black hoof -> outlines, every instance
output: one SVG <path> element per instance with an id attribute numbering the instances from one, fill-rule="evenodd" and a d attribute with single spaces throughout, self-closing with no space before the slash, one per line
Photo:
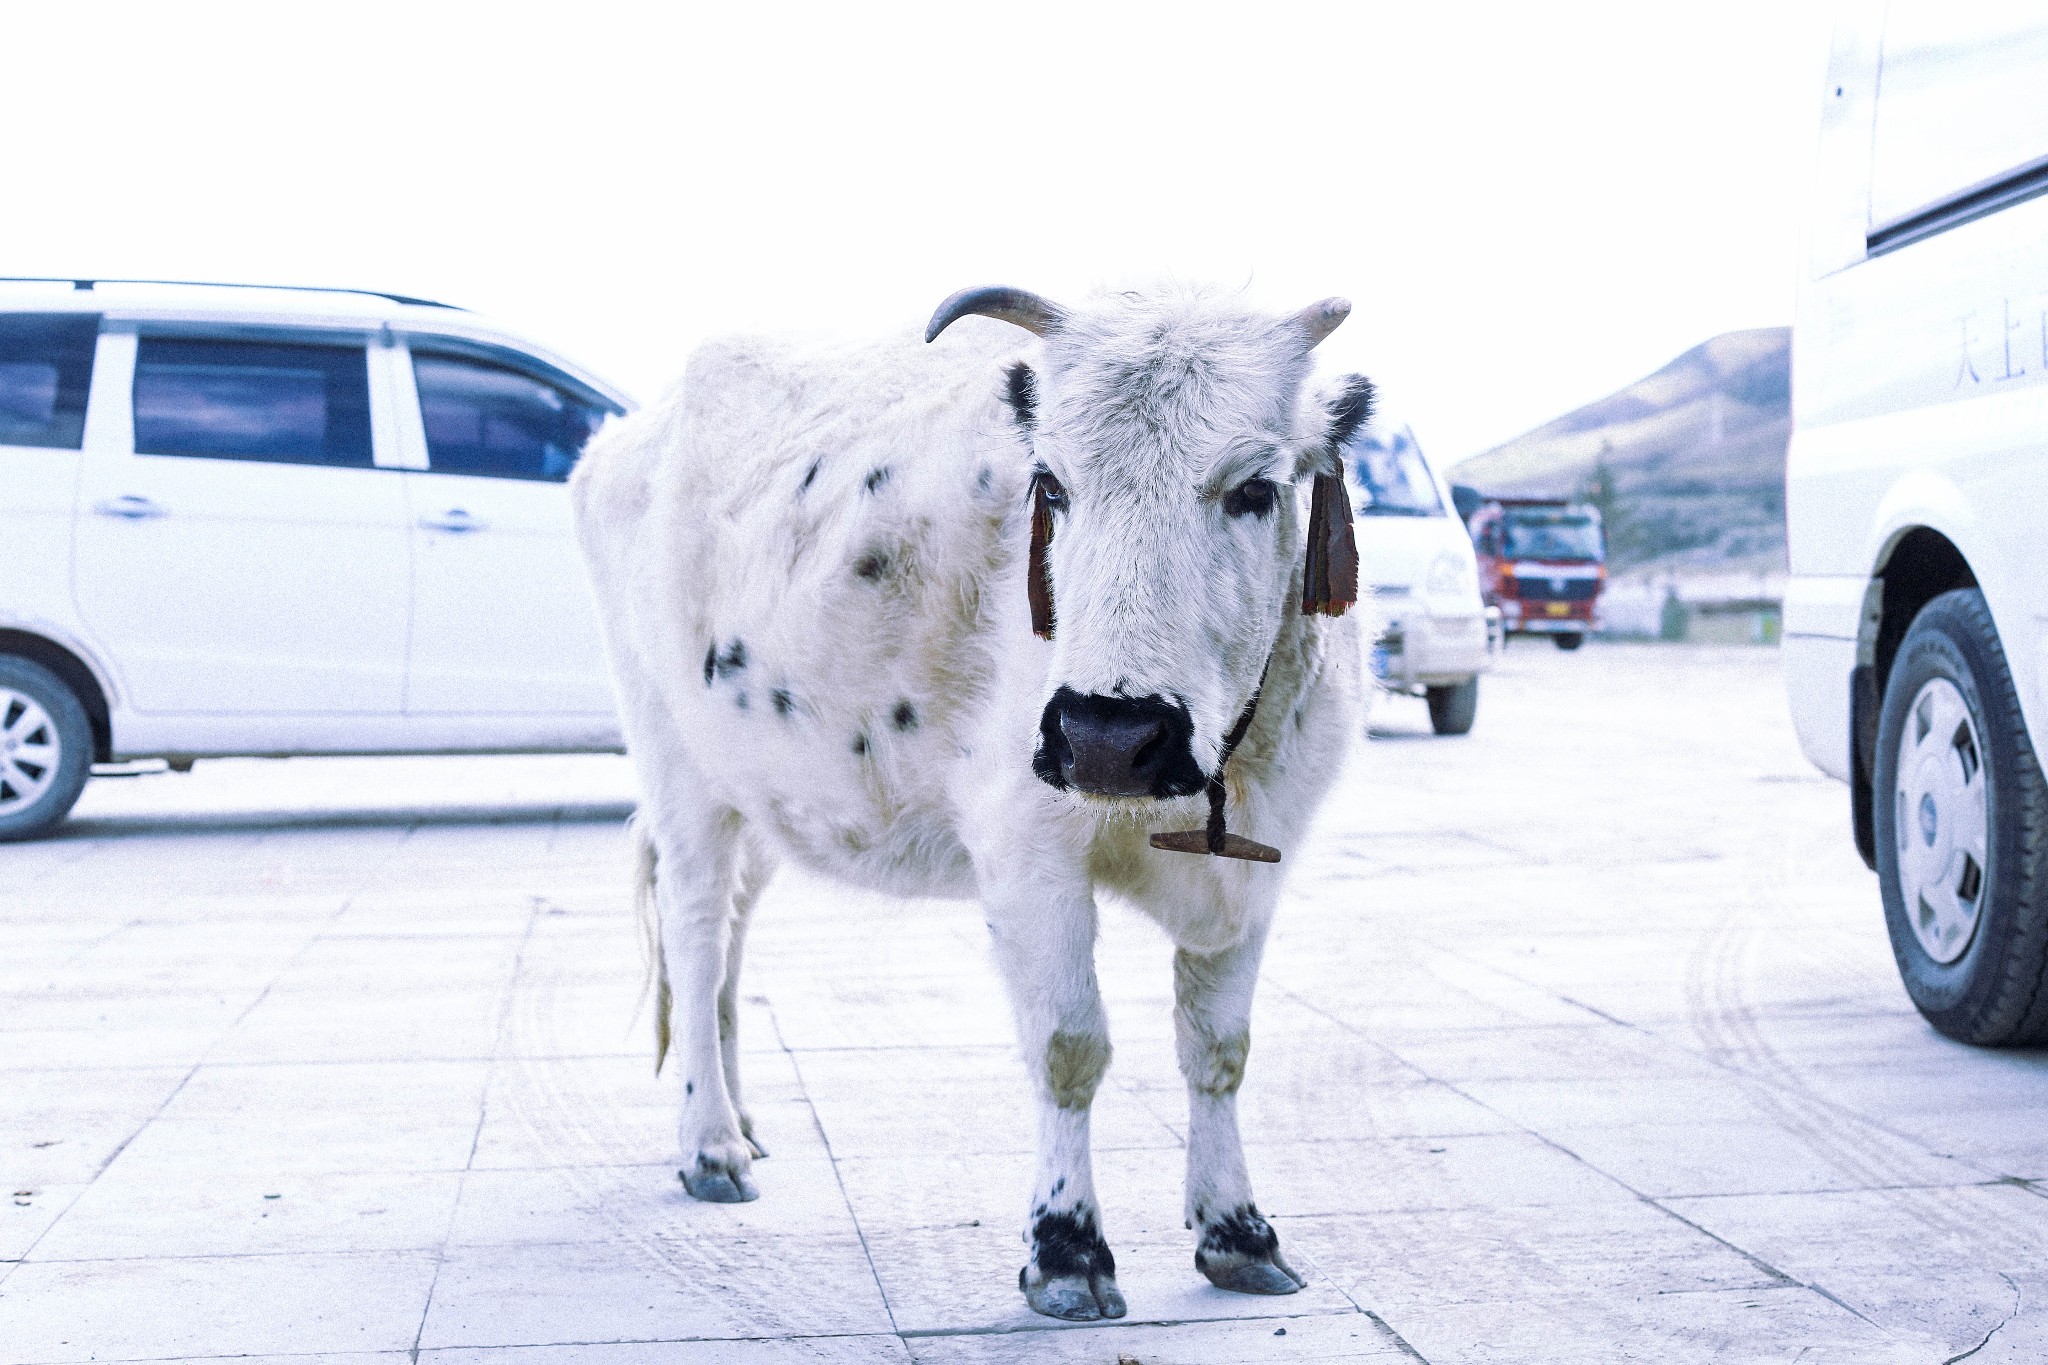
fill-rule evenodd
<path id="1" fill-rule="evenodd" d="M 1237 1293 L 1268 1295 L 1289 1295 L 1299 1291 L 1306 1283 L 1279 1258 L 1276 1251 L 1273 1262 L 1248 1262 L 1229 1267 L 1205 1266 L 1203 1273 L 1218 1288 Z"/>
<path id="2" fill-rule="evenodd" d="M 1072 1275 L 1060 1276 L 1032 1283 L 1028 1267 L 1020 1273 L 1020 1285 L 1030 1307 L 1042 1315 L 1069 1321 L 1091 1321 L 1123 1318 L 1127 1311 L 1125 1300 L 1112 1277 Z"/>
<path id="3" fill-rule="evenodd" d="M 760 1196 L 747 1171 L 701 1156 L 694 1169 L 685 1168 L 678 1171 L 678 1177 L 692 1197 L 705 1202 L 722 1203 L 751 1202 Z"/>
<path id="4" fill-rule="evenodd" d="M 1291 1295 L 1306 1285 L 1305 1279 L 1292 1269 L 1280 1254 L 1277 1235 L 1253 1205 L 1246 1204 L 1217 1220 L 1204 1225 L 1194 1261 L 1198 1269 L 1214 1286 L 1231 1292 L 1267 1295 Z"/>

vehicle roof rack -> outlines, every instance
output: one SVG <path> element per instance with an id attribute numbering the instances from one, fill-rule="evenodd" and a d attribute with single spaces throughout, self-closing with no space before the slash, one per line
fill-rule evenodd
<path id="1" fill-rule="evenodd" d="M 20 277 L 16 276 L 0 276 L 0 283 L 69 283 L 75 291 L 91 291 L 99 284 L 169 285 L 214 288 L 278 290 L 298 292 L 338 293 L 381 298 L 403 305 L 441 308 L 453 311 L 467 311 L 458 306 L 424 298 L 382 291 L 354 288 L 141 278 Z"/>

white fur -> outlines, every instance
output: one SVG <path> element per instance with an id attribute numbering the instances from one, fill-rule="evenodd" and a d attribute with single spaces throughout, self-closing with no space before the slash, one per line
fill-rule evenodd
<path id="1" fill-rule="evenodd" d="M 1031 771 L 1041 712 L 1054 689 L 1185 698 L 1205 772 L 1271 659 L 1256 722 L 1226 770 L 1231 830 L 1295 854 L 1358 726 L 1360 656 L 1355 620 L 1298 614 L 1308 471 L 1326 447 L 1330 420 L 1298 326 L 1217 295 L 1170 291 L 1095 300 L 1044 343 L 998 321 L 964 318 L 928 347 L 910 336 L 852 347 L 744 337 L 704 345 L 664 400 L 601 434 L 574 475 L 573 491 L 643 795 L 643 880 L 654 881 L 656 965 L 674 985 L 677 1058 L 691 1084 L 680 1135 L 694 1172 L 750 1198 L 748 1123 L 738 1107 L 729 1011 L 746 911 L 777 861 L 900 895 L 977 896 L 983 903 L 1040 1098 L 1042 1146 L 1036 1210 L 1095 1215 L 1086 1144 L 1086 1104 L 1101 1070 L 1071 1064 L 1108 1046 L 1092 963 L 1097 895 L 1115 895 L 1157 921 L 1179 948 L 1177 1019 L 1191 1096 L 1189 1219 L 1203 1225 L 1251 1201 L 1233 1110 L 1258 956 L 1283 882 L 1280 867 L 1153 851 L 1147 832 L 1201 827 L 1207 803 L 1093 798 L 1052 790 Z M 1052 543 L 1055 639 L 1032 636 L 1024 577 L 1029 472 L 1042 460 L 1071 498 Z M 1028 441 L 1001 396 L 1006 367 L 1022 359 L 1037 373 L 1038 428 Z M 1268 517 L 1226 515 L 1222 493 L 1256 474 L 1289 485 Z M 1062 1312 L 1058 1266 L 1041 1273 L 1033 1244 L 1033 1305 Z M 1098 1268 L 1076 1293 L 1120 1313 L 1112 1281 Z"/>

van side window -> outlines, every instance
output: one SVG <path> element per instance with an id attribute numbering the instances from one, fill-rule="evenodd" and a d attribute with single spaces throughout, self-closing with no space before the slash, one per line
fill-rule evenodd
<path id="1" fill-rule="evenodd" d="M 139 340 L 134 383 L 135 450 L 139 454 L 235 459 L 267 462 L 363 467 L 373 466 L 366 355 L 363 347 L 209 339 L 179 339 L 145 336 Z"/>
<path id="2" fill-rule="evenodd" d="M 97 314 L 56 313 L 0 313 L 0 446 L 80 449 L 100 318 Z"/>
<path id="3" fill-rule="evenodd" d="M 474 359 L 415 351 L 412 358 L 432 472 L 547 481 L 565 481 L 587 441 L 606 415 L 605 410 L 543 381 L 513 369 Z"/>
<path id="4" fill-rule="evenodd" d="M 2048 102 L 2040 97 L 2048 76 L 2048 29 L 2036 0 L 2006 0 L 1960 6 L 1949 0 L 1891 0 L 1886 8 L 1872 140 L 1868 243 L 1873 251 L 1891 249 L 2048 191 Z"/>

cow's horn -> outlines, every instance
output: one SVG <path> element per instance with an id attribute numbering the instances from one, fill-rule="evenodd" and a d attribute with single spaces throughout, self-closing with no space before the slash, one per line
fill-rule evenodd
<path id="1" fill-rule="evenodd" d="M 1350 301 L 1341 297 L 1330 297 L 1310 305 L 1294 316 L 1294 324 L 1306 335 L 1308 348 L 1313 349 L 1347 319 L 1352 309 Z"/>
<path id="2" fill-rule="evenodd" d="M 1065 310 L 1043 297 L 1025 290 L 1001 286 L 984 286 L 961 290 L 945 300 L 930 319 L 924 335 L 927 344 L 961 317 L 973 314 L 991 317 L 1010 323 L 1040 336 L 1058 328 L 1066 318 Z"/>

